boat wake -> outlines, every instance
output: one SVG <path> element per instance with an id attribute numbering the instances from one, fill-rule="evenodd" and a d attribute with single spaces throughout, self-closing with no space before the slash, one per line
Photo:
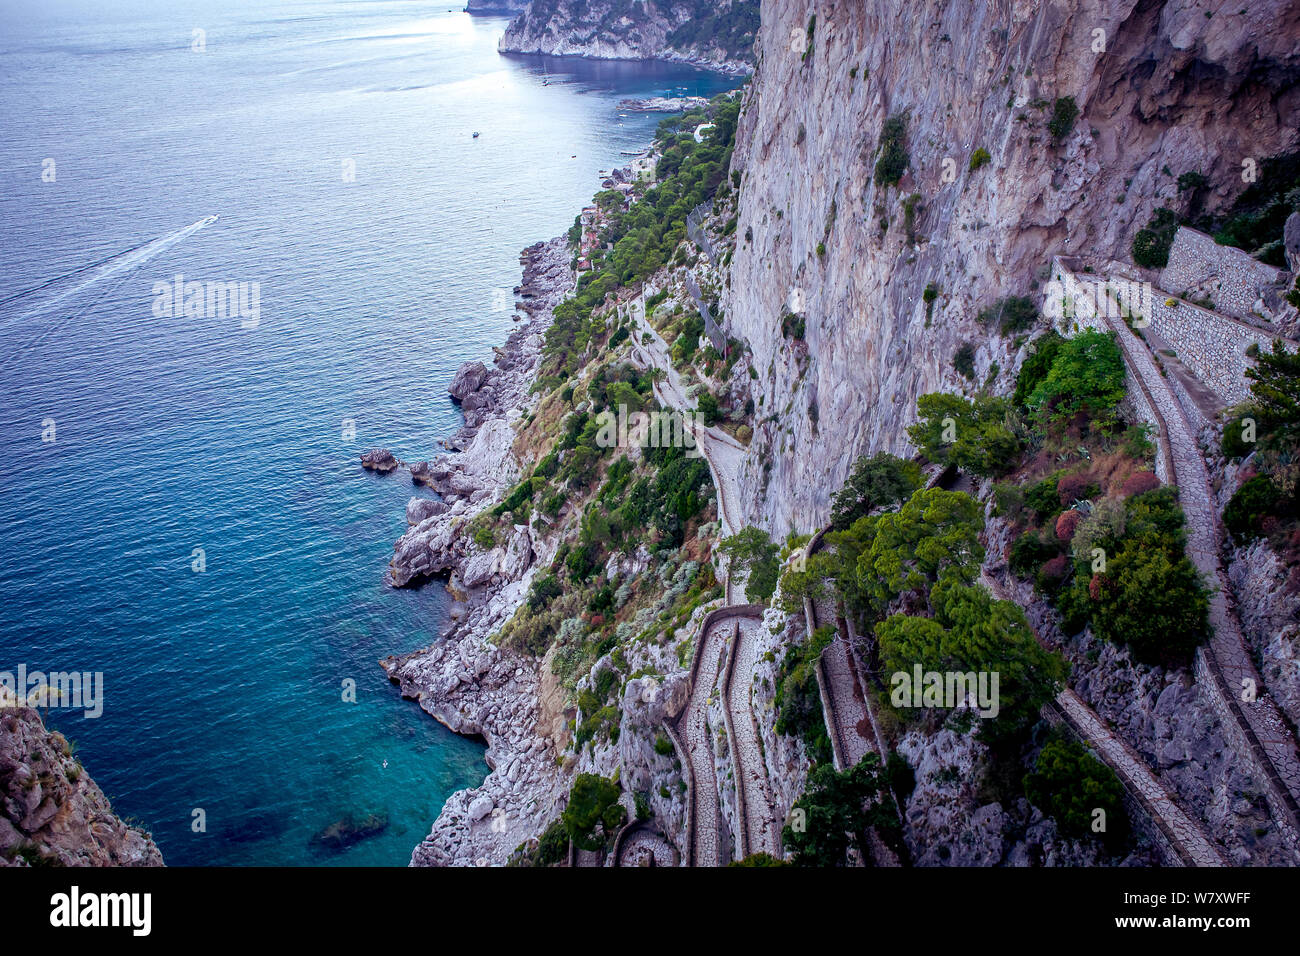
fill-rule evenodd
<path id="1" fill-rule="evenodd" d="M 218 221 L 219 217 L 213 215 L 105 258 L 49 279 L 32 287 L 0 298 L 0 337 L 19 336 L 30 327 L 35 336 L 8 354 L 6 364 L 41 342 L 49 335 L 100 301 L 119 286 L 133 272 L 158 255 L 172 248 L 202 229 Z M 67 314 L 57 315 L 52 323 L 42 323 L 42 318 L 59 309 L 71 299 Z M 92 297 L 77 299 L 79 294 L 94 289 Z"/>

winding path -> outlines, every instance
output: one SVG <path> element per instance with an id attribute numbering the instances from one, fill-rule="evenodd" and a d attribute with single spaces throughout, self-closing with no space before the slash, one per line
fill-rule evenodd
<path id="1" fill-rule="evenodd" d="M 736 603 L 729 573 L 724 575 L 725 606 L 710 613 L 702 624 L 691 672 L 690 699 L 670 731 L 687 773 L 687 866 L 725 865 L 722 843 L 723 822 L 714 759 L 713 729 L 707 723 L 709 699 L 717 689 L 723 694 L 727 741 L 735 777 L 739 830 L 736 839 L 739 858 L 759 851 L 780 855 L 779 831 L 750 692 L 757 659 L 756 639 L 765 607 Z M 692 430 L 699 449 L 707 463 L 716 489 L 721 536 L 731 536 L 741 529 L 738 476 L 747 448 L 723 430 L 696 422 Z M 632 355 L 641 367 L 661 369 L 665 375 L 654 383 L 654 394 L 662 406 L 679 411 L 694 411 L 697 404 L 689 399 L 680 375 L 671 363 L 668 345 L 646 319 L 643 295 L 626 306 L 633 320 Z M 725 674 L 719 674 L 720 661 L 729 645 Z"/>
<path id="2" fill-rule="evenodd" d="M 1196 672 L 1208 689 L 1227 730 L 1236 730 L 1284 837 L 1294 850 L 1300 853 L 1300 759 L 1293 734 L 1273 700 L 1264 693 L 1264 684 L 1255 667 L 1235 611 L 1228 597 L 1231 592 L 1220 558 L 1223 537 L 1204 459 L 1184 409 L 1157 367 L 1149 350 L 1120 318 L 1110 317 L 1101 319 L 1116 336 L 1132 376 L 1140 384 L 1157 421 L 1161 449 L 1169 470 L 1168 479 L 1177 486 L 1187 523 L 1187 553 L 1211 587 L 1209 618 L 1212 632 L 1209 642 L 1198 650 Z M 1090 280 L 1094 286 L 1104 287 L 1102 280 Z"/>
<path id="3" fill-rule="evenodd" d="M 1053 703 L 1044 708 L 1044 715 L 1054 722 L 1062 721 L 1114 772 L 1131 798 L 1159 829 L 1179 862 L 1186 866 L 1213 867 L 1226 865 L 1220 853 L 1194 818 L 1164 786 L 1137 752 L 1112 732 L 1102 718 L 1068 686 L 1060 692 Z M 1012 600 L 1001 583 L 982 571 L 981 581 L 997 600 Z"/>
<path id="4" fill-rule="evenodd" d="M 719 677 L 720 665 L 730 618 L 717 610 L 705 617 L 692 663 L 689 700 L 675 723 L 674 739 L 687 771 L 686 866 L 718 866 L 723 864 L 720 840 L 722 824 L 714 759 L 713 732 L 708 723 L 708 703 Z"/>
<path id="5" fill-rule="evenodd" d="M 780 854 L 779 823 L 773 811 L 773 803 L 760 736 L 752 707 L 751 694 L 753 676 L 758 660 L 755 636 L 761 625 L 761 611 L 758 616 L 737 617 L 734 621 L 734 636 L 726 686 L 726 706 L 729 717 L 729 739 L 736 776 L 738 799 L 740 858 L 762 851 L 775 856 Z"/>

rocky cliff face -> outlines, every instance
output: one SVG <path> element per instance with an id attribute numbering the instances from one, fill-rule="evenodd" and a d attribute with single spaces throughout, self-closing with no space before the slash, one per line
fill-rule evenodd
<path id="1" fill-rule="evenodd" d="M 752 66 L 752 48 L 759 21 L 757 0 L 535 0 L 510 24 L 499 45 L 503 52 L 578 55 L 602 59 L 659 59 L 689 63 L 731 73 L 748 73 Z"/>
<path id="2" fill-rule="evenodd" d="M 489 15 L 516 15 L 527 9 L 529 0 L 466 0 L 465 12 L 472 14 Z"/>
<path id="3" fill-rule="evenodd" d="M 1013 344 L 977 327 L 978 309 L 1004 295 L 1030 295 L 1055 253 L 1126 254 L 1133 235 L 1160 205 L 1178 203 L 1176 176 L 1198 170 L 1209 178 L 1211 207 L 1240 192 L 1242 163 L 1295 148 L 1300 137 L 1293 120 L 1300 107 L 1300 5 L 1275 0 L 1252 5 L 1178 0 L 1104 0 L 1084 6 L 1023 0 L 909 1 L 901 15 L 895 3 L 764 0 L 755 75 L 741 119 L 733 168 L 742 174 L 736 250 L 724 306 L 732 333 L 753 349 L 756 434 L 743 480 L 745 518 L 777 532 L 820 525 L 854 458 L 870 450 L 903 451 L 918 394 L 967 386 L 950 365 L 964 340 L 977 345 L 975 383 L 991 375 L 1003 387 L 1016 363 Z M 885 120 L 906 114 L 908 169 L 896 185 L 876 184 L 872 177 Z M 1047 129 L 1057 98 L 1072 97 L 1081 114 L 1059 138 Z M 781 316 L 784 307 L 806 316 L 805 343 L 783 338 Z M 922 291 L 932 282 L 939 292 L 928 319 Z M 970 169 L 976 149 L 988 150 L 990 163 Z"/>
<path id="4" fill-rule="evenodd" d="M 108 799 L 75 759 L 68 741 L 60 733 L 47 731 L 36 710 L 25 707 L 0 708 L 0 865 L 107 866 L 162 866 L 162 855 L 148 833 L 126 824 L 115 815 Z"/>

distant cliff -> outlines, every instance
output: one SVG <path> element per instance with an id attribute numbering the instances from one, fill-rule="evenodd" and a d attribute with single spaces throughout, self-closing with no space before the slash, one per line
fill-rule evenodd
<path id="1" fill-rule="evenodd" d="M 467 0 L 464 11 L 471 14 L 498 15 L 515 15 L 520 13 L 528 7 L 529 0 Z"/>
<path id="2" fill-rule="evenodd" d="M 61 733 L 47 731 L 36 710 L 25 707 L 0 708 L 0 865 L 111 866 L 163 866 L 162 855 L 148 833 L 125 823 L 115 815 L 108 799 L 73 756 L 71 745 Z"/>
<path id="3" fill-rule="evenodd" d="M 601 59 L 654 59 L 681 62 L 735 74 L 749 73 L 753 65 L 753 45 L 759 26 L 759 0 L 534 0 L 508 27 L 499 45 L 502 52 L 584 56 Z"/>

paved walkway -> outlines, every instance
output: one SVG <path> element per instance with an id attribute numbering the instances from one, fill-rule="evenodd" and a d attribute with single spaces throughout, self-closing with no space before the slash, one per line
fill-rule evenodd
<path id="1" fill-rule="evenodd" d="M 1208 643 L 1198 653 L 1198 676 L 1207 675 L 1210 694 L 1225 723 L 1235 723 L 1281 830 L 1293 848 L 1300 852 L 1300 759 L 1294 737 L 1273 700 L 1268 696 L 1248 649 L 1234 608 L 1228 599 L 1231 590 L 1220 559 L 1223 536 L 1203 455 L 1181 404 L 1158 369 L 1148 348 L 1118 317 L 1103 320 L 1116 335 L 1130 370 L 1150 396 L 1158 422 L 1161 444 L 1166 449 L 1187 523 L 1187 553 L 1211 588 L 1209 616 L 1212 634 Z"/>
<path id="2" fill-rule="evenodd" d="M 721 687 L 736 785 L 737 811 L 742 831 L 737 837 L 739 856 L 761 851 L 780 855 L 779 830 L 750 693 L 758 654 L 756 647 L 763 608 L 736 603 L 729 574 L 723 575 L 727 607 L 710 615 L 702 628 L 690 698 L 677 724 L 688 764 L 688 865 L 722 865 L 729 861 L 721 858 L 719 833 L 722 826 L 711 732 L 707 722 L 708 700 L 719 686 L 719 659 L 726 644 L 731 643 L 732 664 Z M 717 495 L 722 537 L 733 535 L 742 528 L 739 507 L 738 475 L 747 449 L 723 430 L 697 424 L 694 430 L 698 446 L 710 469 Z M 633 320 L 632 355 L 641 367 L 662 369 L 664 376 L 654 384 L 654 394 L 663 406 L 679 411 L 694 411 L 697 403 L 689 399 L 681 376 L 671 363 L 668 345 L 646 319 L 643 296 L 627 304 L 627 310 Z"/>
<path id="3" fill-rule="evenodd" d="M 1094 753 L 1111 768 L 1129 793 L 1162 832 L 1179 859 L 1187 866 L 1225 866 L 1223 858 L 1196 821 L 1167 790 L 1136 751 L 1111 731 L 1103 719 L 1068 686 L 1055 698 L 1055 709 L 1081 740 L 1090 746 Z M 981 571 L 981 581 L 998 601 L 1011 599 L 1000 582 Z"/>
<path id="4" fill-rule="evenodd" d="M 696 650 L 698 660 L 694 663 L 690 697 L 678 720 L 677 727 L 685 760 L 689 761 L 687 830 L 688 844 L 686 864 L 692 866 L 718 866 L 726 863 L 720 852 L 719 833 L 722 825 L 714 760 L 714 732 L 708 724 L 708 703 L 718 683 L 721 659 L 730 623 L 728 619 L 710 620 L 714 615 L 706 619 Z"/>
<path id="5" fill-rule="evenodd" d="M 723 536 L 734 535 L 744 526 L 741 520 L 738 477 L 746 452 L 745 446 L 721 429 L 697 424 L 694 429 L 697 446 L 709 465 L 718 498 L 718 511 Z M 631 334 L 633 359 L 643 367 L 660 369 L 665 373 L 662 379 L 654 383 L 654 394 L 663 406 L 680 412 L 695 411 L 698 403 L 687 396 L 685 383 L 671 361 L 668 345 L 645 317 L 644 295 L 626 304 L 626 310 L 635 323 Z M 650 340 L 642 341 L 647 333 Z"/>
<path id="6" fill-rule="evenodd" d="M 753 677 L 758 661 L 757 640 L 762 618 L 735 619 L 735 633 L 726 702 L 731 724 L 730 740 L 742 817 L 739 857 L 759 852 L 780 856 L 780 823 L 775 814 L 759 732 L 753 711 L 751 695 Z"/>

